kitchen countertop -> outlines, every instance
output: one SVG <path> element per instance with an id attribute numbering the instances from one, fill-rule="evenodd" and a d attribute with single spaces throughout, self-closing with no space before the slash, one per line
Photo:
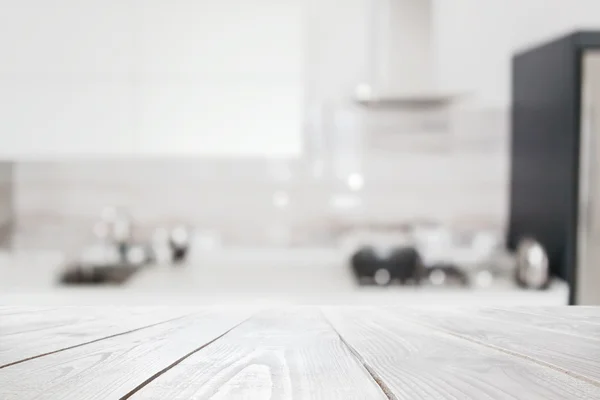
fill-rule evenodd
<path id="1" fill-rule="evenodd" d="M 266 308 L 250 307 L 39 307 L 4 306 L 0 308 L 0 398 L 4 400 L 49 399 L 317 399 L 331 400 L 338 399 L 596 399 L 600 398 L 600 307 L 477 308 L 311 307 Z"/>
<path id="2" fill-rule="evenodd" d="M 295 305 L 449 305 L 473 305 L 513 306 L 522 305 L 556 306 L 568 304 L 569 285 L 556 278 L 547 290 L 529 290 L 518 287 L 512 279 L 498 278 L 488 287 L 472 287 L 423 285 L 419 286 L 394 284 L 384 287 L 372 285 L 359 286 L 347 265 L 313 266 L 309 264 L 299 268 L 291 267 L 283 263 L 279 265 L 255 265 L 250 268 L 241 268 L 237 265 L 216 264 L 190 265 L 180 268 L 175 267 L 153 268 L 142 271 L 127 283 L 127 288 L 134 292 L 150 294 L 158 296 L 172 295 L 176 291 L 179 296 L 195 297 L 197 300 L 219 298 L 218 304 L 244 304 L 248 301 L 279 301 Z"/>
<path id="3" fill-rule="evenodd" d="M 474 288 L 424 286 L 420 287 L 392 285 L 388 287 L 358 286 L 340 252 L 327 249 L 278 250 L 231 249 L 197 254 L 187 263 L 179 267 L 160 265 L 141 270 L 122 286 L 58 286 L 58 276 L 64 270 L 65 261 L 60 252 L 34 252 L 28 251 L 0 253 L 0 304 L 36 306 L 41 305 L 63 306 L 78 305 L 209 305 L 213 304 L 298 305 L 359 305 L 363 306 L 414 305 L 545 306 L 559 306 L 568 304 L 569 289 L 565 281 L 555 280 L 548 290 L 541 291 L 520 289 L 510 280 L 496 280 L 490 287 Z"/>
<path id="4" fill-rule="evenodd" d="M 308 277 L 301 274 L 283 274 L 276 278 L 262 280 L 259 276 L 238 275 L 230 281 L 224 281 L 225 270 L 220 276 L 182 271 L 156 271 L 141 272 L 123 286 L 108 285 L 104 286 L 60 286 L 36 287 L 16 286 L 5 288 L 0 287 L 0 304 L 27 306 L 71 306 L 75 305 L 90 306 L 112 305 L 129 306 L 162 305 L 176 306 L 187 305 L 203 306 L 216 304 L 227 305 L 287 306 L 334 305 L 371 306 L 409 305 L 428 306 L 441 305 L 468 306 L 476 304 L 480 306 L 556 306 L 567 305 L 569 289 L 563 281 L 555 280 L 547 291 L 521 289 L 509 281 L 498 281 L 490 287 L 466 289 L 460 287 L 414 286 L 392 285 L 388 287 L 368 286 L 358 286 L 350 275 Z"/>

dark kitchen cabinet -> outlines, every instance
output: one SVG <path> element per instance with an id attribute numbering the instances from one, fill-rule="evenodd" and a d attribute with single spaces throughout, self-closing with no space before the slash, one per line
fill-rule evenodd
<path id="1" fill-rule="evenodd" d="M 570 304 L 600 304 L 600 191 L 596 194 L 596 188 L 600 188 L 600 96 L 600 31 L 573 33 L 515 55 L 513 61 L 512 127 L 509 224 L 507 241 L 510 248 L 514 249 L 521 238 L 532 237 L 542 243 L 548 253 L 551 272 L 569 282 L 571 290 Z"/>

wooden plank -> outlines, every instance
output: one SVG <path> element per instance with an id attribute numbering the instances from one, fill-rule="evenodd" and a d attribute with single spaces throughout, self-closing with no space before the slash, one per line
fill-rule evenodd
<path id="1" fill-rule="evenodd" d="M 517 309 L 489 308 L 477 310 L 480 316 L 493 319 L 499 323 L 503 321 L 511 323 L 517 323 L 560 332 L 577 336 L 583 336 L 592 339 L 600 340 L 600 323 L 589 322 L 586 318 L 566 318 L 563 316 L 555 316 L 550 313 L 540 312 L 536 312 L 536 308 Z M 578 340 L 574 337 L 573 340 Z"/>
<path id="2" fill-rule="evenodd" d="M 572 321 L 575 320 L 582 322 L 600 324 L 600 307 L 580 306 L 564 306 L 560 307 L 511 307 L 510 310 L 532 313 L 539 315 L 551 316 L 557 318 L 565 318 Z"/>
<path id="3" fill-rule="evenodd" d="M 387 398 L 367 372 L 353 356 L 316 308 L 301 308 L 290 311 L 268 311 L 254 317 L 211 345 L 190 357 L 161 376 L 133 395 L 131 399 L 167 399 L 171 400 L 196 399 L 228 400 L 233 399 L 273 399 L 372 400 Z"/>
<path id="4" fill-rule="evenodd" d="M 51 309 L 39 308 L 24 308 L 18 307 L 14 312 L 5 314 L 0 314 L 0 341 L 10 335 L 39 331 L 51 328 L 62 327 L 82 323 L 113 316 L 119 313 L 121 309 L 114 307 L 64 307 Z M 137 308 L 135 309 L 127 309 L 127 315 L 139 315 L 144 313 L 148 315 L 152 315 L 154 309 L 144 308 Z"/>
<path id="5" fill-rule="evenodd" d="M 153 327 L 24 362 L 0 370 L 0 398 L 4 400 L 22 400 L 42 398 L 68 400 L 118 399 L 128 395 L 147 380 L 169 368 L 174 364 L 218 337 L 249 316 L 251 311 L 239 309 L 212 311 L 186 317 Z"/>
<path id="6" fill-rule="evenodd" d="M 178 318 L 191 312 L 189 308 L 152 307 L 125 309 L 118 307 L 66 307 L 45 313 L 20 314 L 9 317 L 0 317 L 0 368 L 7 365 L 41 355 L 80 345 L 105 338 Z"/>
<path id="7" fill-rule="evenodd" d="M 22 314 L 34 313 L 38 313 L 51 310 L 57 307 L 43 307 L 21 306 L 0 306 L 0 317 L 6 316 L 10 316 Z"/>
<path id="8" fill-rule="evenodd" d="M 332 324 L 348 345 L 353 348 L 372 375 L 376 377 L 392 399 L 542 399 L 546 400 L 583 399 L 599 399 L 600 388 L 549 368 L 443 333 L 414 324 L 409 320 L 370 308 L 356 309 L 337 308 L 324 311 Z"/>
<path id="9" fill-rule="evenodd" d="M 26 333 L 27 332 L 40 331 L 49 328 L 72 326 L 72 325 L 100 319 L 109 319 L 120 315 L 124 315 L 132 317 L 143 317 L 141 316 L 155 317 L 159 315 L 166 319 L 194 311 L 193 307 L 168 307 L 164 306 L 138 307 L 94 306 L 71 306 L 69 307 L 45 308 L 30 308 L 18 307 L 13 312 L 5 314 L 0 313 L 0 340 L 7 335 Z"/>
<path id="10" fill-rule="evenodd" d="M 405 319 L 409 318 L 425 326 L 455 335 L 471 341 L 531 360 L 556 370 L 564 372 L 600 386 L 600 344 L 598 340 L 582 337 L 575 337 L 569 334 L 534 327 L 506 321 L 498 321 L 492 318 L 486 318 L 483 313 L 476 309 L 458 309 L 454 308 L 440 309 L 429 308 L 425 310 L 399 308 L 389 311 L 395 314 L 397 319 Z"/>

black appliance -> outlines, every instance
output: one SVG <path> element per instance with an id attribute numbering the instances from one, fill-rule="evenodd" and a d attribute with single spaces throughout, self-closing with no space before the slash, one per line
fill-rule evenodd
<path id="1" fill-rule="evenodd" d="M 551 274 L 564 279 L 570 284 L 570 304 L 600 304 L 600 196 L 594 192 L 600 181 L 600 129 L 589 124 L 595 119 L 600 122 L 600 32 L 585 31 L 570 34 L 515 55 L 513 59 L 512 130 L 510 188 L 510 211 L 507 243 L 510 249 L 515 250 L 520 240 L 529 236 L 540 243 L 546 249 Z"/>

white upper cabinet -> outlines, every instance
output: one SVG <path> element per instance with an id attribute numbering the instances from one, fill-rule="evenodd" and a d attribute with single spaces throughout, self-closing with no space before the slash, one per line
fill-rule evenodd
<path id="1" fill-rule="evenodd" d="M 109 79 L 121 79 L 130 74 L 132 70 L 134 43 L 132 0 L 20 0 L 16 1 L 0 0 L 0 49 L 2 56 L 0 71 L 3 79 L 9 76 L 15 79 L 44 78 L 56 80 Z"/>
<path id="2" fill-rule="evenodd" d="M 2 59 L 0 66 L 0 119 L 2 123 L 0 134 L 0 157 L 34 159 L 61 156 L 88 156 L 119 153 L 130 154 L 133 143 L 133 94 L 131 80 L 133 69 L 133 10 L 131 1 L 69 0 L 22 0 L 16 1 L 0 0 L 0 52 Z"/>
<path id="3" fill-rule="evenodd" d="M 140 0 L 139 23 L 139 65 L 143 73 L 182 79 L 196 79 L 202 77 L 242 75 L 241 79 L 251 78 L 298 79 L 301 75 L 303 56 L 303 0 L 255 0 L 251 1 L 235 0 Z"/>
<path id="4" fill-rule="evenodd" d="M 254 1 L 232 0 L 211 1 L 205 0 L 143 0 L 139 19 L 140 127 L 136 144 L 138 151 L 147 154 L 158 154 L 168 151 L 177 154 L 218 155 L 257 155 L 296 156 L 301 153 L 301 138 L 303 95 L 304 13 L 302 0 L 258 0 Z"/>
<path id="5" fill-rule="evenodd" d="M 250 80 L 226 81 L 207 81 L 198 80 L 188 81 L 169 80 L 160 82 L 144 83 L 140 89 L 140 123 L 136 140 L 136 153 L 149 155 L 172 154 L 219 156 L 245 156 L 268 155 L 291 157 L 298 156 L 302 148 L 301 124 L 302 120 L 301 85 L 284 82 L 257 82 Z"/>
<path id="6" fill-rule="evenodd" d="M 0 157 L 49 158 L 68 156 L 153 155 L 298 155 L 301 150 L 301 139 L 303 88 L 304 19 L 303 0 L 216 0 L 0 0 L 0 55 L 0 119 L 3 123 L 0 139 Z"/>
<path id="7" fill-rule="evenodd" d="M 130 85 L 125 85 L 121 82 L 86 80 L 71 81 L 67 80 L 3 80 L 0 84 L 0 119 L 2 126 L 0 133 L 0 158 L 41 159 L 65 156 L 78 156 L 85 157 L 118 154 L 130 155 L 133 148 L 134 119 L 132 118 L 134 107 L 132 100 L 134 96 Z"/>

